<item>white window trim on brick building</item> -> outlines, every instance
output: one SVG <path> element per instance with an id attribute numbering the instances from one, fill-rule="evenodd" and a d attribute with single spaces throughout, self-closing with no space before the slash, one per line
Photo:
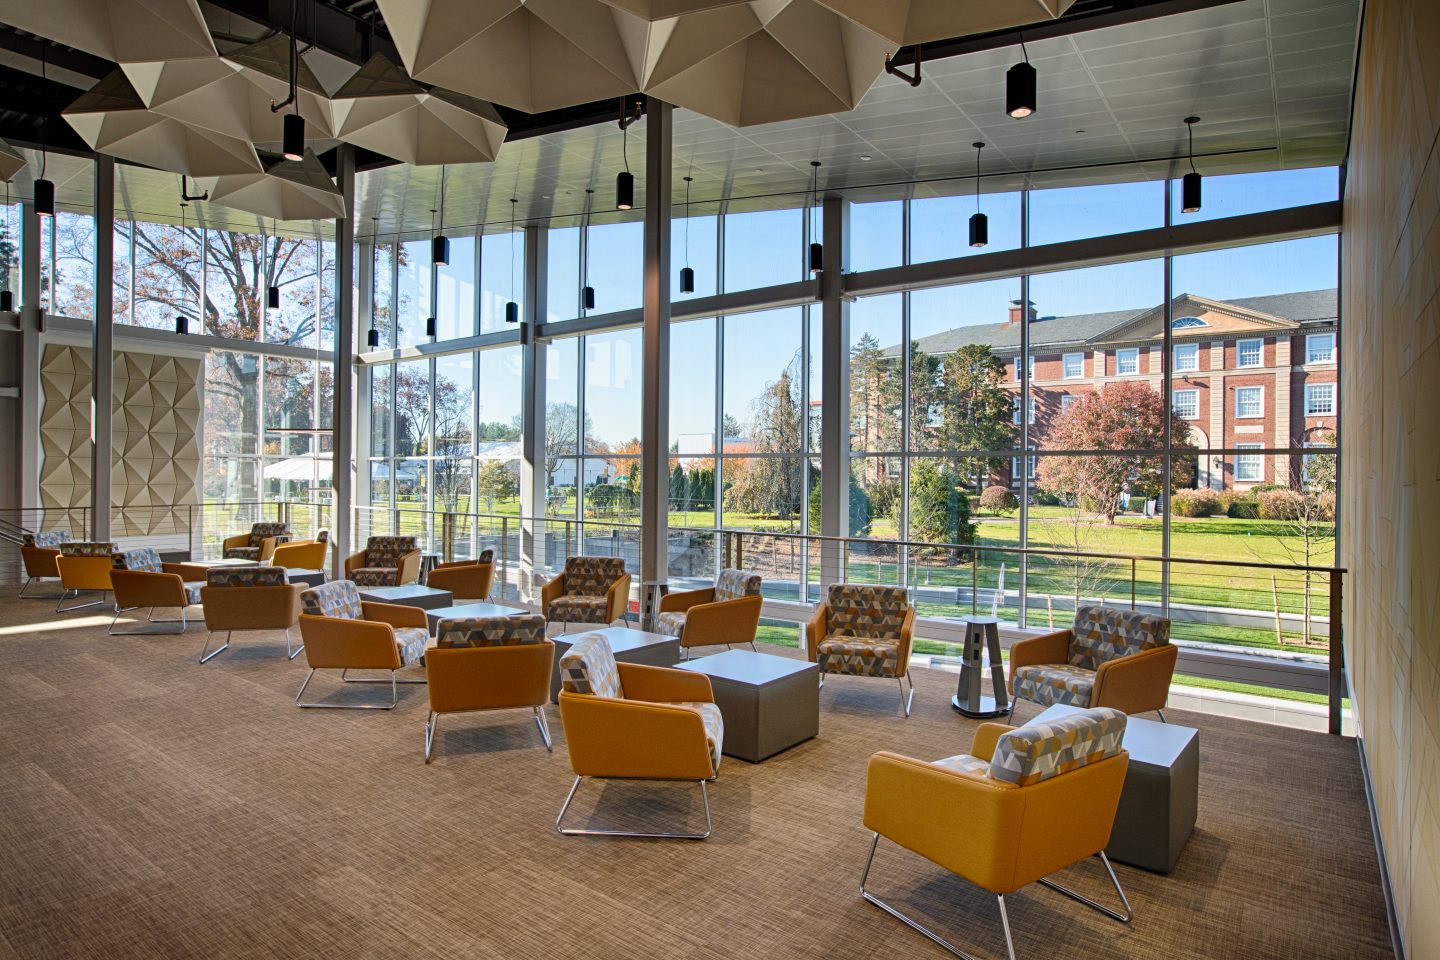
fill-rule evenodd
<path id="1" fill-rule="evenodd" d="M 1305 416 L 1333 416 L 1335 412 L 1335 383 L 1324 382 L 1308 384 L 1304 386 Z"/>
<path id="2" fill-rule="evenodd" d="M 1018 396 L 1012 396 L 1012 424 L 1016 426 L 1020 426 L 1020 406 L 1021 398 Z M 1030 426 L 1035 424 L 1035 398 L 1033 395 L 1028 398 L 1027 407 L 1027 422 Z"/>
<path id="3" fill-rule="evenodd" d="M 1234 415 L 1236 419 L 1262 419 L 1265 414 L 1265 389 L 1263 385 L 1235 387 Z M 1252 395 L 1259 397 L 1253 403 L 1253 408 L 1248 400 L 1241 399 Z M 1252 408 L 1254 412 L 1244 412 Z"/>
<path id="4" fill-rule="evenodd" d="M 1235 454 L 1234 459 L 1234 481 L 1238 483 L 1258 483 L 1264 480 L 1264 456 L 1259 454 Z M 1235 445 L 1237 449 L 1262 449 L 1262 444 L 1243 443 Z"/>
<path id="5" fill-rule="evenodd" d="M 1034 355 L 1030 355 L 1027 359 L 1028 376 L 1032 382 L 1035 378 L 1035 363 L 1036 359 Z M 1015 378 L 1015 382 L 1021 382 L 1021 371 L 1019 358 L 1017 358 L 1014 364 Z"/>
<path id="6" fill-rule="evenodd" d="M 1060 398 L 1060 410 L 1062 414 L 1066 412 L 1073 406 L 1076 401 L 1075 395 L 1071 394 L 1062 394 Z"/>
<path id="7" fill-rule="evenodd" d="M 1062 362 L 1063 378 L 1068 379 L 1082 379 L 1084 375 L 1084 353 L 1067 353 L 1063 355 Z"/>
<path id="8" fill-rule="evenodd" d="M 1326 364 L 1335 362 L 1336 342 L 1336 333 L 1310 334 L 1306 336 L 1306 364 Z M 1326 344 L 1322 354 L 1318 357 L 1316 348 L 1317 342 Z"/>
<path id="9" fill-rule="evenodd" d="M 1036 480 L 1037 470 L 1037 457 L 1033 455 L 1026 458 L 1016 457 L 1012 457 L 1012 464 L 1011 479 L 1018 482 L 1021 479 L 1020 474 L 1020 464 L 1022 459 L 1028 460 L 1028 479 L 1032 481 Z"/>
<path id="10" fill-rule="evenodd" d="M 1122 348 L 1116 350 L 1116 376 L 1134 375 L 1139 373 L 1139 348 Z"/>
<path id="11" fill-rule="evenodd" d="M 1197 389 L 1174 390 L 1171 397 L 1175 414 L 1183 419 L 1190 420 L 1199 419 L 1199 402 Z"/>
<path id="12" fill-rule="evenodd" d="M 1175 346 L 1174 368 L 1175 372 L 1184 372 L 1199 371 L 1199 344 L 1190 343 Z"/>
<path id="13" fill-rule="evenodd" d="M 1263 338 L 1249 338 L 1236 341 L 1236 368 L 1259 367 L 1264 366 L 1263 347 L 1264 343 Z M 1252 360 L 1247 363 L 1246 352 L 1248 348 L 1253 348 L 1255 352 Z"/>

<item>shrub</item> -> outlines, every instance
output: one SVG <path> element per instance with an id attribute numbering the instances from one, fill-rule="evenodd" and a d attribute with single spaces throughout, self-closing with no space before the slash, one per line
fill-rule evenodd
<path id="1" fill-rule="evenodd" d="M 1238 519 L 1258 519 L 1258 505 L 1256 499 L 1250 496 L 1233 493 L 1222 499 L 1222 504 L 1227 517 Z"/>
<path id="2" fill-rule="evenodd" d="M 1249 488 L 1249 494 L 1257 497 L 1261 494 L 1266 492 L 1280 490 L 1289 490 L 1290 488 L 1282 484 L 1270 483 L 1260 483 Z"/>
<path id="3" fill-rule="evenodd" d="M 996 514 L 1008 514 L 1018 510 L 1019 504 L 1017 496 L 1007 487 L 995 485 L 985 488 L 979 499 L 981 508 Z"/>
<path id="4" fill-rule="evenodd" d="M 1285 488 L 1265 490 L 1257 495 L 1258 517 L 1265 520 L 1293 520 L 1301 516 L 1304 511 L 1304 496 L 1299 492 Z"/>
<path id="5" fill-rule="evenodd" d="M 1172 497 L 1171 506 L 1176 516 L 1184 517 L 1206 517 L 1214 514 L 1220 510 L 1220 499 L 1214 491 L 1207 489 L 1185 489 L 1176 492 Z"/>
<path id="6" fill-rule="evenodd" d="M 1325 491 L 1314 494 L 1320 519 L 1327 522 L 1334 522 L 1336 515 L 1336 494 L 1332 491 Z"/>
<path id="7" fill-rule="evenodd" d="M 1062 506 L 1062 501 L 1059 496 L 1049 491 L 1042 488 L 1038 488 L 1032 485 L 1030 492 L 1030 501 L 1031 505 L 1040 506 Z"/>

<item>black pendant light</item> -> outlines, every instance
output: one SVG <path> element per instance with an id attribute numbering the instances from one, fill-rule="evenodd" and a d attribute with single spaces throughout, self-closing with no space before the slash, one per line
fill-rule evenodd
<path id="1" fill-rule="evenodd" d="M 42 113 L 41 126 L 41 158 L 40 177 L 33 182 L 33 197 L 35 212 L 41 217 L 53 217 L 55 213 L 55 187 L 53 182 L 45 178 L 48 116 Z M 41 51 L 42 81 L 46 79 L 46 44 L 42 39 Z"/>
<path id="2" fill-rule="evenodd" d="M 969 243 L 972 248 L 984 248 L 988 243 L 988 217 L 980 211 L 980 153 L 984 146 L 984 142 L 977 141 L 972 144 L 977 151 L 975 186 L 976 212 L 969 218 Z"/>
<path id="3" fill-rule="evenodd" d="M 378 217 L 372 217 L 371 280 L 372 286 L 370 302 L 371 312 L 370 326 L 367 335 L 367 344 L 370 349 L 378 349 L 380 345 L 380 339 L 379 332 L 376 326 L 375 303 L 375 295 L 376 281 L 374 267 L 374 245 L 378 240 Z"/>
<path id="4" fill-rule="evenodd" d="M 434 315 L 427 317 L 425 328 L 427 337 L 434 338 L 437 336 L 437 319 Z"/>
<path id="5" fill-rule="evenodd" d="M 436 211 L 432 209 L 432 230 L 434 234 L 432 238 L 432 262 L 437 266 L 443 266 L 448 265 L 450 248 L 449 240 L 443 233 L 443 215 L 445 192 L 446 169 L 442 164 L 441 178 L 439 190 L 439 215 L 438 227 L 436 221 Z"/>
<path id="6" fill-rule="evenodd" d="M 640 115 L 640 104 L 637 102 L 634 112 L 626 114 L 625 103 L 622 97 L 621 106 L 621 116 L 619 125 L 622 132 L 622 156 L 624 163 L 624 170 L 617 174 L 616 183 L 616 209 L 629 210 L 634 207 L 634 178 L 628 167 L 628 128 Z"/>
<path id="7" fill-rule="evenodd" d="M 593 195 L 593 189 L 586 189 L 586 206 L 582 217 L 581 238 L 581 248 L 584 252 L 583 259 L 581 266 L 582 280 L 581 303 L 584 310 L 595 310 L 596 298 L 595 290 L 588 282 L 588 232 L 589 220 Z"/>
<path id="8" fill-rule="evenodd" d="M 1202 206 L 1202 179 L 1195 168 L 1193 156 L 1193 125 L 1201 120 L 1198 116 L 1189 116 L 1184 119 L 1189 135 L 1189 161 L 1191 168 L 1191 172 L 1185 174 L 1182 180 L 1182 212 L 1187 214 L 1199 212 Z"/>
<path id="9" fill-rule="evenodd" d="M 4 272 L 0 279 L 0 305 L 0 312 L 13 312 L 14 306 L 13 294 L 9 287 L 9 267 L 8 254 L 0 268 Z M 11 239 L 9 230 L 11 201 L 10 190 L 10 181 L 6 180 L 5 216 L 5 234 L 7 242 Z M 6 243 L 7 252 L 12 244 Z"/>
<path id="10" fill-rule="evenodd" d="M 1031 115 L 1037 111 L 1037 74 L 1035 68 L 1028 62 L 1028 53 L 1021 32 L 1020 39 L 1024 60 L 1013 65 L 1006 73 L 1006 113 L 1013 118 L 1023 118 Z"/>
<path id="11" fill-rule="evenodd" d="M 184 314 L 183 292 L 180 307 L 180 312 L 175 318 L 175 334 L 180 335 L 187 335 L 189 331 L 189 320 Z M 180 231 L 180 248 L 183 252 L 186 226 L 185 215 L 187 204 L 182 201 L 180 205 L 181 218 Z M 184 190 L 182 181 L 182 196 Z"/>
<path id="12" fill-rule="evenodd" d="M 808 265 L 811 275 L 822 272 L 824 258 L 823 247 L 821 243 L 812 241 L 808 248 Z M 818 195 L 817 191 L 818 171 L 821 165 L 821 161 L 815 160 L 810 162 L 812 167 L 812 181 L 810 195 L 807 199 L 807 224 L 813 226 L 813 218 L 810 213 L 812 199 L 814 204 L 818 207 Z"/>
<path id="13" fill-rule="evenodd" d="M 305 133 L 305 121 L 297 112 L 283 115 L 282 153 L 287 160 L 296 161 L 302 160 L 304 155 Z"/>
<path id="14" fill-rule="evenodd" d="M 296 22 L 298 10 L 298 0 L 291 0 L 292 12 L 290 38 L 289 87 L 287 100 L 271 104 L 272 112 L 277 112 L 292 104 L 295 111 L 282 117 L 282 152 L 287 160 L 298 161 L 303 159 L 305 147 L 305 122 L 298 112 L 298 42 L 296 28 Z"/>
<path id="15" fill-rule="evenodd" d="M 680 272 L 680 281 L 679 286 L 681 294 L 693 294 L 695 290 L 695 276 L 694 271 L 689 265 L 689 238 L 691 201 L 690 196 L 692 177 L 686 175 L 683 179 L 686 185 L 685 202 L 684 253 L 685 265 Z"/>
<path id="16" fill-rule="evenodd" d="M 274 311 L 280 309 L 281 301 L 280 290 L 273 276 L 267 288 L 266 301 L 268 310 Z M 262 266 L 264 261 L 265 254 L 270 250 L 269 238 L 264 232 L 264 226 L 262 221 Z M 272 268 L 276 257 L 272 255 L 270 259 Z M 184 182 L 182 178 L 182 190 Z M 278 231 L 276 237 L 278 238 Z"/>
<path id="17" fill-rule="evenodd" d="M 505 322 L 511 324 L 519 323 L 519 311 L 518 304 L 514 299 L 515 275 L 515 251 L 516 211 L 517 199 L 512 197 L 510 201 L 512 205 L 510 251 L 511 259 L 510 282 L 510 297 L 505 306 Z"/>

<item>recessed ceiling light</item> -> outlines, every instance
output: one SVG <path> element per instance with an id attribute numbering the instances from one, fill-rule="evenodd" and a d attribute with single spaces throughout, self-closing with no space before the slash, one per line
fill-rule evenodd
<path id="1" fill-rule="evenodd" d="M 862 161 L 870 161 L 874 158 L 870 155 L 860 155 L 859 158 Z"/>
<path id="2" fill-rule="evenodd" d="M 1082 129 L 1077 129 L 1074 133 L 1078 135 L 1087 133 L 1086 132 L 1086 130 Z"/>

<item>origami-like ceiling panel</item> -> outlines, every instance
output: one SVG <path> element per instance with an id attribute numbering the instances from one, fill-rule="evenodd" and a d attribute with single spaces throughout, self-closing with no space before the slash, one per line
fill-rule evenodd
<path id="1" fill-rule="evenodd" d="M 1063 15 L 1076 0 L 818 0 L 825 6 L 883 37 L 894 45 L 906 45 L 936 41 L 1022 26 Z"/>
<path id="2" fill-rule="evenodd" d="M 345 216 L 344 198 L 312 150 L 307 149 L 303 159 L 298 161 L 281 161 L 262 173 L 225 176 L 199 181 L 200 188 L 209 191 L 209 202 L 281 221 L 337 219 Z"/>
<path id="3" fill-rule="evenodd" d="M 243 77 L 257 86 L 265 96 L 264 108 L 268 110 L 269 102 L 283 102 L 288 96 L 290 81 L 290 39 L 286 34 L 277 35 L 224 54 L 223 58 L 235 67 Z M 302 57 L 297 70 L 297 92 L 298 111 L 307 123 L 307 139 L 333 139 L 334 125 L 330 101 L 325 90 Z M 283 112 L 295 112 L 297 107 L 293 105 L 284 108 Z"/>
<path id="4" fill-rule="evenodd" d="M 216 50 L 196 0 L 25 0 L 5 5 L 4 21 L 11 26 L 112 61 L 177 59 L 215 55 Z"/>

